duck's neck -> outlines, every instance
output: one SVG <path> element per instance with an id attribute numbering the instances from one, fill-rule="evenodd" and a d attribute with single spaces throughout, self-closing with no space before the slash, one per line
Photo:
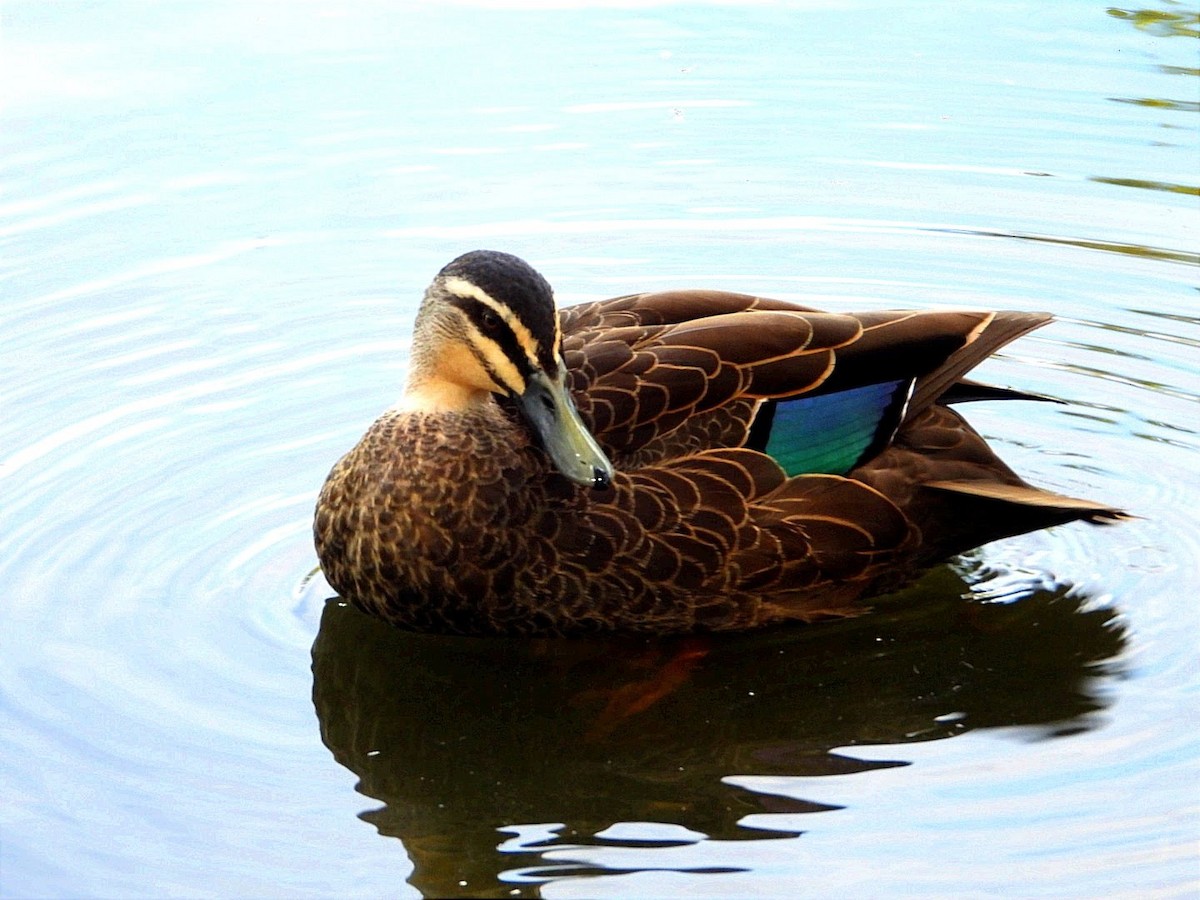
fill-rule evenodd
<path id="1" fill-rule="evenodd" d="M 395 407 L 398 411 L 411 413 L 432 414 L 462 413 L 483 408 L 490 401 L 490 392 L 475 386 L 435 377 L 422 377 L 414 371 L 404 393 Z"/>
<path id="2" fill-rule="evenodd" d="M 441 414 L 478 410 L 488 405 L 494 387 L 493 382 L 469 348 L 461 342 L 443 340 L 434 353 L 432 349 L 435 343 L 423 337 L 414 339 L 414 347 L 406 390 L 397 406 L 401 411 Z"/>

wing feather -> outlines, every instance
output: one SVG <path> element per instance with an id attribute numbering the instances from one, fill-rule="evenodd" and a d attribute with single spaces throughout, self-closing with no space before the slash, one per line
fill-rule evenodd
<path id="1" fill-rule="evenodd" d="M 645 464 L 700 450 L 746 446 L 751 425 L 764 400 L 832 393 L 885 382 L 917 383 L 911 416 L 1006 341 L 1041 322 L 1011 313 L 881 311 L 854 315 L 826 313 L 768 298 L 717 291 L 675 291 L 630 295 L 561 310 L 563 349 L 579 411 L 618 466 Z"/>

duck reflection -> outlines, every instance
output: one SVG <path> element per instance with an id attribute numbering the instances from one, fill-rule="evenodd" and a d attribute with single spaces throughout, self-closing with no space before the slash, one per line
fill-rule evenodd
<path id="1" fill-rule="evenodd" d="M 856 760 L 846 747 L 948 738 L 978 727 L 1039 724 L 1052 733 L 1086 730 L 1101 703 L 1094 686 L 1125 642 L 1114 612 L 1062 587 L 1036 589 L 1012 604 L 963 601 L 969 589 L 957 573 L 942 567 L 875 613 L 858 619 L 707 640 L 547 640 L 447 637 L 400 632 L 333 599 L 326 605 L 313 651 L 314 699 L 324 741 L 338 762 L 359 776 L 359 791 L 385 804 L 361 815 L 383 834 L 401 838 L 415 866 L 411 881 L 426 896 L 536 896 L 538 878 L 501 874 L 539 861 L 537 853 L 567 843 L 609 844 L 613 823 L 669 823 L 685 842 L 701 838 L 761 840 L 789 836 L 738 825 L 751 812 L 821 812 L 830 806 L 753 793 L 722 782 L 724 775 L 840 775 L 906 763 Z"/>

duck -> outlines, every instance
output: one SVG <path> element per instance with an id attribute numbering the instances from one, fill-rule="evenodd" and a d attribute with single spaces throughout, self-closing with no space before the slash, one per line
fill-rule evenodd
<path id="1" fill-rule="evenodd" d="M 934 309 L 831 313 L 751 294 L 695 289 L 638 293 L 557 309 L 551 284 L 527 262 L 508 253 L 480 249 L 459 256 L 437 272 L 415 315 L 407 387 L 333 467 L 320 491 L 313 520 L 315 549 L 326 580 L 346 602 L 401 629 L 452 634 L 557 635 L 602 632 L 660 635 L 735 631 L 859 614 L 875 597 L 897 590 L 933 566 L 997 539 L 1076 521 L 1101 524 L 1125 518 L 1121 509 L 1031 486 L 1006 465 L 955 408 L 968 401 L 1047 399 L 967 379 L 968 372 L 1011 341 L 1051 321 L 1045 313 Z"/>

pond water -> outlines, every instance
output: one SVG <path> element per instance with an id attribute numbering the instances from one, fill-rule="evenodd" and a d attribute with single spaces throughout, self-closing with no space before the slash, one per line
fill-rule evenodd
<path id="1" fill-rule="evenodd" d="M 1198 710 L 1200 362 L 1197 15 L 1183 3 L 1119 9 L 1092 2 L 955 4 L 813 3 L 285 4 L 240 2 L 150 5 L 5 3 L 0 38 L 0 591 L 0 895 L 7 897 L 266 896 L 863 896 L 892 895 L 1193 896 L 1200 888 L 1200 739 Z M 310 512 L 327 469 L 402 386 L 412 317 L 428 278 L 457 253 L 483 246 L 523 254 L 552 280 L 563 303 L 664 286 L 709 286 L 781 296 L 832 309 L 957 306 L 1048 309 L 1059 320 L 986 364 L 983 379 L 1065 399 L 1065 404 L 973 404 L 969 417 L 1032 482 L 1125 507 L 1140 518 L 1112 527 L 1068 526 L 987 546 L 856 621 L 720 639 L 703 657 L 679 642 L 485 641 L 397 633 L 340 605 L 315 571 Z M 648 710 L 621 701 L 664 670 L 675 682 Z"/>

